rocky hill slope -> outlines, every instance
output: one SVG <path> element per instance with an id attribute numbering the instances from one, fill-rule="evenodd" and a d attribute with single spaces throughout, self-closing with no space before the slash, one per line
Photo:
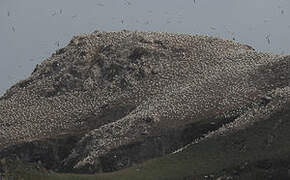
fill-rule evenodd
<path id="1" fill-rule="evenodd" d="M 62 172 L 92 173 L 116 171 L 153 158 L 184 151 L 187 147 L 200 146 L 205 142 L 221 143 L 240 152 L 251 152 L 249 143 L 253 143 L 250 137 L 240 139 L 237 134 L 250 131 L 259 137 L 264 136 L 266 140 L 254 146 L 261 150 L 274 148 L 273 153 L 280 153 L 276 144 L 280 126 L 287 122 L 287 118 L 282 120 L 272 117 L 281 111 L 289 113 L 290 79 L 290 56 L 258 52 L 249 46 L 222 39 L 204 36 L 150 32 L 133 32 L 129 31 L 113 32 L 101 32 L 97 31 L 91 34 L 74 37 L 67 46 L 59 50 L 35 68 L 30 77 L 12 86 L 0 99 L 0 158 L 11 157 L 30 162 L 41 162 L 46 168 Z M 267 131 L 256 124 L 271 119 L 272 129 Z M 209 149 L 199 149 L 204 153 L 219 153 L 219 149 Z M 285 132 L 283 137 L 290 139 L 290 133 Z M 290 155 L 290 147 L 284 149 L 286 154 Z M 237 136 L 237 143 L 233 140 Z M 211 139 L 223 139 L 214 141 Z"/>

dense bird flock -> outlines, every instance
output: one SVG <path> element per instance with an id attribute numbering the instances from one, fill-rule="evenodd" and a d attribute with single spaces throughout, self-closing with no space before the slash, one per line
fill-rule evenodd
<path id="1" fill-rule="evenodd" d="M 237 111 L 238 118 L 233 122 L 227 124 L 207 134 L 206 138 L 246 126 L 275 110 L 272 106 L 266 106 L 269 102 L 282 105 L 289 101 L 290 56 L 258 52 L 249 46 L 232 41 L 206 36 L 151 32 L 133 32 L 124 30 L 119 32 L 103 32 L 97 31 L 91 34 L 74 37 L 67 46 L 57 51 L 35 68 L 30 77 L 12 86 L 0 99 L 0 149 L 21 143 L 73 134 L 78 134 L 83 137 L 63 162 L 64 167 L 74 169 L 91 168 L 93 172 L 98 171 L 100 158 L 119 148 L 138 143 L 144 144 L 161 136 L 169 137 L 167 133 L 190 124 L 199 123 L 203 120 L 219 116 L 231 116 L 230 112 Z M 173 152 L 187 144 L 181 143 L 165 147 L 165 153 Z M 261 110 L 261 103 L 266 107 Z"/>

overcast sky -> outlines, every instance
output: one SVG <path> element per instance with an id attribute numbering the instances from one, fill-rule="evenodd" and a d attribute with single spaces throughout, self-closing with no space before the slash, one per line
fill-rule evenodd
<path id="1" fill-rule="evenodd" d="M 231 39 L 248 44 L 261 51 L 266 51 L 278 53 L 290 53 L 290 0 L 284 0 L 194 0 L 117 0 L 81 0 L 0 0 L 0 95 L 8 88 L 21 79 L 23 79 L 31 73 L 37 63 L 42 61 L 57 49 L 66 45 L 73 36 L 82 33 L 87 33 L 92 32 L 97 29 L 107 31 L 117 31 L 122 29 L 152 31 L 161 31 L 209 35 Z"/>

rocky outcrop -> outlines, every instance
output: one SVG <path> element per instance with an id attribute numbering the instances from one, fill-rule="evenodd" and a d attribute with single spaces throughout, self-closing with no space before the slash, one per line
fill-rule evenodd
<path id="1" fill-rule="evenodd" d="M 272 113 L 274 109 L 285 105 L 289 100 L 290 64 L 290 56 L 256 52 L 252 47 L 227 40 L 204 36 L 150 32 L 133 32 L 129 31 L 113 32 L 101 32 L 97 31 L 91 34 L 74 37 L 66 47 L 59 50 L 35 68 L 30 77 L 18 83 L 9 89 L 0 100 L 0 156 L 9 156 L 9 151 L 19 157 L 35 157 L 31 150 L 27 151 L 28 155 L 18 155 L 22 148 L 26 149 L 31 142 L 34 149 L 45 146 L 39 142 L 56 144 L 59 148 L 47 148 L 59 152 L 63 148 L 57 144 L 66 142 L 66 137 L 76 137 L 72 144 L 60 155 L 56 152 L 54 163 L 47 163 L 46 167 L 67 172 L 104 172 L 118 170 L 149 159 L 171 153 L 193 142 L 198 142 L 202 139 L 239 130 L 250 126 L 255 122 L 260 120 L 261 113 L 268 115 Z M 33 158 L 29 158 L 29 161 L 37 161 Z M 54 140 L 60 138 L 64 140 Z"/>

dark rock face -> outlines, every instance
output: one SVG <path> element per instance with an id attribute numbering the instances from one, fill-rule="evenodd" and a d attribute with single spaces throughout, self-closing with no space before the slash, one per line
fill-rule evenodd
<path id="1" fill-rule="evenodd" d="M 67 136 L 69 137 L 64 137 L 60 139 L 52 139 L 30 142 L 12 146 L 3 150 L 2 150 L 1 154 L 0 159 L 7 158 L 24 160 L 22 161 L 26 162 L 36 162 L 44 167 L 48 169 L 52 169 L 57 171 L 61 168 L 60 164 L 63 159 L 68 155 L 73 147 L 74 149 L 76 142 L 81 138 L 74 136 Z"/>
<path id="2" fill-rule="evenodd" d="M 44 166 L 57 171 L 68 172 L 89 173 L 115 171 L 149 159 L 182 150 L 184 146 L 193 142 L 197 143 L 203 139 L 229 134 L 251 126 L 253 123 L 261 121 L 289 102 L 290 66 L 290 56 L 261 53 L 255 52 L 251 47 L 234 42 L 211 37 L 164 33 L 123 31 L 119 32 L 96 32 L 91 34 L 78 36 L 72 39 L 68 46 L 59 50 L 35 68 L 30 77 L 12 86 L 0 99 L 0 157 L 15 156 L 22 160 L 32 162 L 41 161 Z"/>

